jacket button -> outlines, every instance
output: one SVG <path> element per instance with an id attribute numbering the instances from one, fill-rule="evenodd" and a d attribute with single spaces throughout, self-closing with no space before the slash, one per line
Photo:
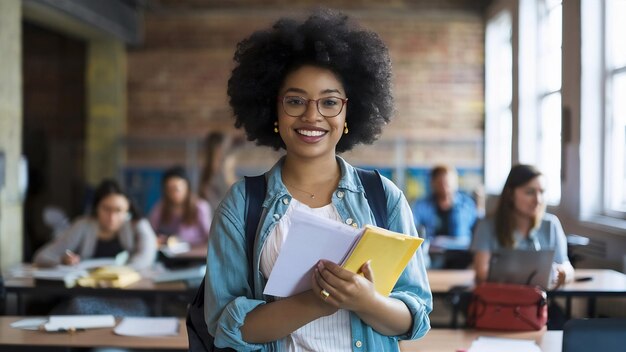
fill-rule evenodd
<path id="1" fill-rule="evenodd" d="M 355 343 L 355 345 L 357 348 L 361 348 L 362 346 L 362 342 L 359 340 L 358 339 Z"/>
<path id="2" fill-rule="evenodd" d="M 342 191 L 338 191 L 337 193 L 337 197 L 339 198 L 343 198 L 344 196 L 344 192 Z"/>
<path id="3" fill-rule="evenodd" d="M 351 218 L 349 218 L 345 220 L 346 224 L 351 225 L 353 223 L 353 219 Z"/>
<path id="4" fill-rule="evenodd" d="M 287 205 L 289 204 L 289 200 L 286 196 L 285 199 L 284 197 L 282 201 L 283 203 L 283 204 Z"/>
<path id="5" fill-rule="evenodd" d="M 278 214 L 274 214 L 273 217 L 275 221 L 278 221 L 280 219 L 280 215 Z"/>

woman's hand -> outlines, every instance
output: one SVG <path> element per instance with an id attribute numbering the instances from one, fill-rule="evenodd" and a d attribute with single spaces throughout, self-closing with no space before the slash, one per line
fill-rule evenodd
<path id="1" fill-rule="evenodd" d="M 564 264 L 554 264 L 555 276 L 554 285 L 555 285 L 554 289 L 561 287 L 563 285 L 572 281 L 574 277 L 574 270 L 570 263 L 568 262 Z"/>
<path id="2" fill-rule="evenodd" d="M 345 309 L 357 312 L 366 310 L 372 306 L 378 295 L 374 286 L 374 276 L 369 261 L 362 265 L 360 271 L 363 275 L 353 273 L 332 262 L 321 260 L 315 269 L 314 290 L 318 292 L 322 300 L 329 305 L 338 308 Z M 322 293 L 322 289 L 329 293 L 328 298 Z"/>
<path id="3" fill-rule="evenodd" d="M 75 253 L 70 250 L 66 250 L 65 254 L 62 256 L 61 260 L 62 264 L 71 266 L 76 265 L 79 263 L 81 259 L 79 255 Z"/>

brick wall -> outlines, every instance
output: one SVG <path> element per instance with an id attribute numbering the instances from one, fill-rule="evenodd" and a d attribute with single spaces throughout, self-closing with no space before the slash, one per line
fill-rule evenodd
<path id="1" fill-rule="evenodd" d="M 365 26 L 378 32 L 389 46 L 394 66 L 397 113 L 393 122 L 388 126 L 376 147 L 361 147 L 345 156 L 357 164 L 393 167 L 399 150 L 404 150 L 400 158 L 409 166 L 427 167 L 435 163 L 446 162 L 461 166 L 482 168 L 482 148 L 484 52 L 484 26 L 482 12 L 485 1 L 458 1 L 392 1 L 383 6 L 374 1 L 359 1 L 359 8 L 346 6 L 355 2 L 344 2 L 344 10 Z M 265 2 L 263 7 L 252 6 L 259 1 L 235 1 L 227 8 L 199 0 L 180 2 L 162 0 L 151 3 L 145 18 L 145 41 L 141 47 L 129 49 L 129 120 L 128 133 L 131 138 L 158 137 L 190 140 L 200 138 L 211 129 L 232 130 L 232 118 L 226 95 L 226 84 L 232 64 L 232 56 L 236 43 L 256 29 L 268 26 L 285 13 L 280 0 Z M 175 158 L 171 151 L 148 147 L 129 150 L 129 162 L 142 164 Z M 254 163 L 255 154 L 247 153 L 243 163 Z M 311 1 L 297 1 L 295 8 L 306 8 Z M 397 144 L 398 137 L 403 140 L 404 149 Z"/>

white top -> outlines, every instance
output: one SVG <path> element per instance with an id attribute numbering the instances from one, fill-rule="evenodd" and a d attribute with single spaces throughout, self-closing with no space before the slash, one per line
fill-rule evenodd
<path id="1" fill-rule="evenodd" d="M 351 351 L 351 335 L 349 310 L 339 309 L 336 313 L 315 320 L 303 326 L 282 340 L 283 349 L 287 351 Z M 265 241 L 261 254 L 260 263 L 260 269 L 264 276 L 268 278 L 279 254 L 283 243 L 286 239 L 291 222 L 291 212 L 297 208 L 327 218 L 341 222 L 341 217 L 332 203 L 320 208 L 311 208 L 293 198 L 285 214 L 279 221 Z"/>

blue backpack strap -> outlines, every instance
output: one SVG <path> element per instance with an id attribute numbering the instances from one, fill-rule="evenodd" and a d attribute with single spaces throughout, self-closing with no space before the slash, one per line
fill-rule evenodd
<path id="1" fill-rule="evenodd" d="M 254 291 L 254 267 L 253 263 L 254 253 L 254 245 L 257 229 L 259 224 L 262 211 L 262 206 L 266 193 L 266 182 L 265 175 L 264 174 L 245 178 L 246 204 L 246 225 L 245 229 L 246 241 L 246 251 L 249 268 L 248 281 L 253 293 Z"/>
<path id="2" fill-rule="evenodd" d="M 359 178 L 365 190 L 366 198 L 375 218 L 377 226 L 387 229 L 388 225 L 387 199 L 382 182 L 380 173 L 376 170 L 368 170 L 357 168 L 355 168 Z"/>

